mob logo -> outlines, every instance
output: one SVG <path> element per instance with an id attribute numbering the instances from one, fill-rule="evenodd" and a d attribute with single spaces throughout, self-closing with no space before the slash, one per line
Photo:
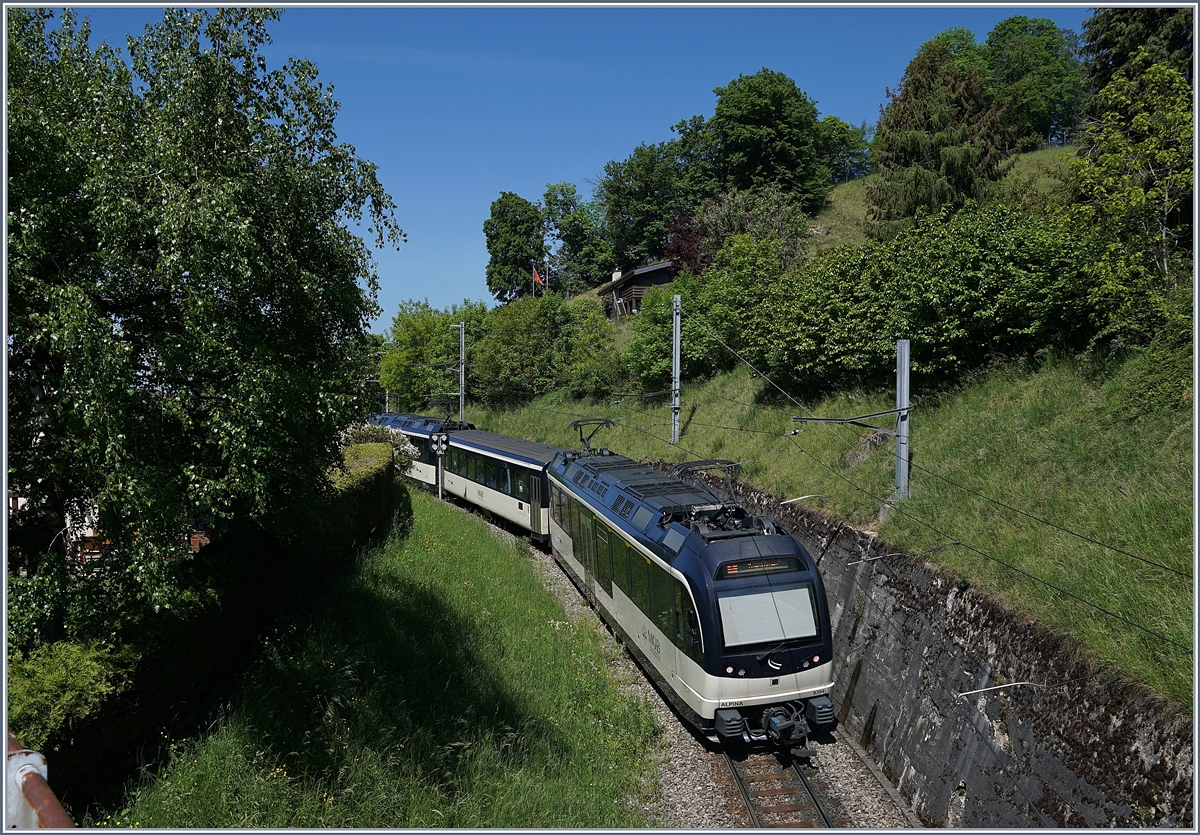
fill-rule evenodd
<path id="1" fill-rule="evenodd" d="M 651 648 L 656 655 L 661 655 L 661 651 L 659 642 L 657 636 L 652 633 L 647 626 L 643 626 L 640 633 L 641 640 Z"/>

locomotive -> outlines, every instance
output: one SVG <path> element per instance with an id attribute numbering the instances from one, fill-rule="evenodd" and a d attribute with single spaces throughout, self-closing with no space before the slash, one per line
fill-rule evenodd
<path id="1" fill-rule="evenodd" d="M 689 473 L 717 467 L 728 473 L 732 462 L 702 461 L 678 465 L 667 474 L 603 448 L 593 450 L 582 432 L 586 424 L 611 425 L 608 420 L 577 421 L 582 450 L 571 450 L 477 430 L 469 425 L 412 416 L 380 415 L 375 421 L 402 430 L 425 456 L 434 433 L 447 437 L 442 489 L 528 531 L 531 539 L 549 544 L 555 558 L 683 718 L 713 742 L 766 742 L 792 748 L 806 748 L 809 731 L 833 724 L 832 632 L 823 581 L 807 549 L 764 517 L 755 516 L 699 481 L 684 482 Z M 436 485 L 434 462 L 417 459 L 425 465 L 413 477 Z"/>

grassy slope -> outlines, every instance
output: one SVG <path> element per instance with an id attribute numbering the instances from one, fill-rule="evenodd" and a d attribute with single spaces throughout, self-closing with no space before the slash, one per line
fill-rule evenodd
<path id="1" fill-rule="evenodd" d="M 527 556 L 496 539 L 479 519 L 414 491 L 414 530 L 363 556 L 357 569 L 334 584 L 317 612 L 268 641 L 224 717 L 199 739 L 179 742 L 161 776 L 135 792 L 125 810 L 86 823 L 159 827 L 644 827 L 639 792 L 651 783 L 654 722 L 648 704 L 621 694 L 598 634 L 571 621 L 540 581 Z"/>
<path id="2" fill-rule="evenodd" d="M 577 416 L 604 416 L 619 421 L 602 442 L 631 457 L 676 460 L 717 457 L 747 462 L 744 478 L 785 498 L 820 494 L 807 502 L 838 518 L 876 529 L 899 546 L 959 571 L 969 582 L 1000 594 L 1021 610 L 1076 637 L 1101 658 L 1183 705 L 1192 701 L 1192 662 L 1181 650 L 1020 574 L 1025 572 L 1187 646 L 1192 646 L 1192 581 L 1073 536 L 972 495 L 970 490 L 1085 536 L 1191 575 L 1192 569 L 1192 422 L 1185 412 L 1126 424 L 1113 416 L 1112 400 L 1130 363 L 1102 386 L 1072 360 L 1059 358 L 1038 369 L 1005 369 L 981 378 L 954 396 L 930 397 L 914 391 L 912 498 L 884 524 L 878 524 L 880 503 L 893 493 L 894 444 L 864 445 L 865 430 L 809 423 L 799 436 L 784 436 L 798 426 L 789 419 L 802 410 L 773 397 L 763 382 L 744 370 L 685 388 L 681 447 L 668 445 L 670 414 L 664 403 L 578 404 L 554 395 L 515 412 L 474 412 L 470 419 L 494 431 L 572 446 L 579 443 L 564 427 Z M 865 190 L 868 179 L 837 186 L 815 222 L 814 246 L 821 249 L 864 242 Z M 1073 148 L 1040 150 L 1017 158 L 1004 186 L 1052 194 L 1060 189 Z M 817 415 L 846 417 L 893 408 L 892 392 L 839 394 L 809 406 Z M 986 558 L 951 542 L 960 541 L 993 557 Z"/>
<path id="3" fill-rule="evenodd" d="M 579 446 L 565 424 L 580 416 L 610 417 L 619 423 L 594 441 L 634 458 L 676 460 L 723 458 L 745 462 L 744 479 L 785 499 L 818 494 L 805 504 L 879 533 L 898 546 L 955 570 L 973 584 L 997 593 L 1041 622 L 1077 637 L 1098 657 L 1182 705 L 1192 701 L 1191 660 L 1183 652 L 999 564 L 999 560 L 1190 647 L 1193 618 L 1191 581 L 1070 535 L 972 495 L 968 489 L 1119 549 L 1192 574 L 1192 423 L 1187 413 L 1128 425 L 1112 420 L 1108 411 L 1109 388 L 1094 383 L 1072 359 L 1056 359 L 1036 370 L 1012 368 L 993 372 L 957 394 L 926 398 L 915 392 L 911 431 L 912 457 L 911 498 L 882 525 L 878 510 L 894 491 L 894 444 L 864 442 L 869 430 L 812 423 L 794 437 L 791 416 L 808 412 L 764 398 L 765 384 L 745 369 L 683 388 L 681 444 L 671 447 L 668 406 L 632 400 L 617 404 L 583 404 L 552 396 L 519 410 L 502 412 L 471 411 L 469 419 L 493 431 L 569 446 Z M 892 408 L 892 393 L 844 394 L 806 405 L 817 416 L 850 417 Z M 952 541 L 975 547 L 995 559 L 983 558 Z"/>

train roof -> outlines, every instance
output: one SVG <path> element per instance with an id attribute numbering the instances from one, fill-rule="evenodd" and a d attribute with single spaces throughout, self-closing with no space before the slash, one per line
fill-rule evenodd
<path id="1" fill-rule="evenodd" d="M 498 434 L 481 430 L 471 429 L 453 432 L 450 436 L 450 446 L 490 453 L 495 457 L 505 458 L 517 463 L 534 466 L 540 469 L 550 463 L 560 453 L 570 451 L 564 448 Z"/>
<path id="2" fill-rule="evenodd" d="M 689 484 L 652 468 L 648 465 L 620 455 L 604 454 L 602 450 L 600 455 L 581 456 L 559 468 L 557 472 L 566 480 L 589 489 L 603 499 L 607 499 L 608 487 L 618 489 L 656 513 L 666 515 L 684 513 L 697 507 L 708 507 L 722 503 L 721 499 L 707 489 Z M 597 483 L 598 487 L 590 485 L 585 476 Z"/>
<path id="3" fill-rule="evenodd" d="M 465 429 L 474 429 L 474 425 L 467 423 L 461 423 L 451 418 L 388 413 L 375 416 L 374 420 L 381 425 L 416 435 L 425 436 L 438 432 L 458 431 Z"/>

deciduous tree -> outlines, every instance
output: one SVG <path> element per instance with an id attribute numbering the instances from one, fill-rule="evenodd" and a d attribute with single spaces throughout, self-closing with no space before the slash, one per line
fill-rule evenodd
<path id="1" fill-rule="evenodd" d="M 618 266 L 622 270 L 661 259 L 665 251 L 670 220 L 683 208 L 680 197 L 681 175 L 677 141 L 651 145 L 639 144 L 626 160 L 606 162 L 603 176 L 596 185 L 597 199 L 603 210 L 605 232 Z"/>
<path id="2" fill-rule="evenodd" d="M 267 9 L 165 10 L 163 20 L 129 41 L 130 67 L 108 47 L 91 48 L 88 27 L 66 11 L 53 29 L 49 11 L 8 8 L 8 456 L 10 489 L 29 501 L 9 524 L 10 607 L 25 610 L 29 638 L 57 619 L 78 635 L 110 638 L 121 618 L 171 601 L 171 568 L 186 552 L 189 526 L 264 514 L 324 488 L 327 468 L 338 460 L 337 433 L 370 409 L 365 325 L 375 316 L 377 279 L 370 249 L 351 229 L 364 217 L 378 247 L 403 237 L 374 166 L 337 138 L 333 125 L 339 106 L 311 63 L 296 59 L 269 71 L 261 49 L 279 12 Z M 75 534 L 91 522 L 109 543 L 102 558 L 80 571 L 68 552 Z"/>
<path id="3" fill-rule="evenodd" d="M 871 171 L 870 146 L 873 131 L 865 122 L 858 127 L 852 126 L 835 116 L 825 116 L 818 124 L 820 153 L 830 171 L 833 183 L 843 183 L 863 176 Z"/>
<path id="4" fill-rule="evenodd" d="M 1019 15 L 1001 21 L 990 33 L 983 47 L 991 93 L 1004 105 L 1006 122 L 1014 128 L 1015 141 L 1020 147 L 1031 148 L 1043 143 L 1066 144 L 1080 118 L 1084 97 L 1084 86 L 1081 70 L 1067 33 L 1046 18 L 1032 19 Z"/>
<path id="5" fill-rule="evenodd" d="M 485 270 L 488 289 L 499 302 L 505 303 L 533 293 L 533 269 L 543 265 L 547 253 L 544 218 L 540 207 L 512 192 L 503 192 L 491 205 L 490 217 L 482 224 L 490 259 Z"/>
<path id="6" fill-rule="evenodd" d="M 1144 50 L 1112 79 L 1096 97 L 1095 108 L 1099 116 L 1087 123 L 1073 177 L 1079 198 L 1090 210 L 1097 225 L 1106 232 L 1110 244 L 1095 266 L 1095 295 L 1109 312 L 1107 331 L 1141 342 L 1151 336 L 1167 318 L 1191 315 L 1190 293 L 1192 269 L 1192 208 L 1194 190 L 1192 89 L 1181 73 L 1165 63 L 1151 63 L 1151 50 Z"/>
<path id="7" fill-rule="evenodd" d="M 544 216 L 550 246 L 549 268 L 556 287 L 569 294 L 576 294 L 608 280 L 617 265 L 611 245 L 604 235 L 602 212 L 594 201 L 584 201 L 573 183 L 548 184 L 543 198 Z"/>
<path id="8" fill-rule="evenodd" d="M 714 91 L 718 97 L 714 114 L 706 127 L 711 133 L 724 169 L 723 187 L 744 190 L 775 183 L 783 190 L 798 196 L 806 211 L 813 212 L 823 203 L 831 185 L 830 170 L 822 153 L 816 106 L 786 74 L 764 68 L 752 76 L 743 75 Z"/>
<path id="9" fill-rule="evenodd" d="M 807 256 L 811 230 L 799 196 L 785 192 L 779 186 L 772 184 L 749 191 L 734 190 L 706 201 L 697 208 L 694 216 L 673 226 L 674 232 L 667 253 L 698 275 L 710 266 L 729 238 L 736 235 L 748 235 L 756 244 L 774 238 L 771 251 L 785 269 L 802 263 Z"/>
<path id="10" fill-rule="evenodd" d="M 389 343 L 378 367 L 380 384 L 387 390 L 393 411 L 440 414 L 430 403 L 431 397 L 458 391 L 458 374 L 445 364 L 459 361 L 459 331 L 451 325 L 462 323 L 466 326 L 465 344 L 468 354 L 468 391 L 473 390 L 474 370 L 469 356 L 486 331 L 487 308 L 485 303 L 466 300 L 442 310 L 433 309 L 426 301 L 409 300 L 401 303 L 388 333 Z"/>

